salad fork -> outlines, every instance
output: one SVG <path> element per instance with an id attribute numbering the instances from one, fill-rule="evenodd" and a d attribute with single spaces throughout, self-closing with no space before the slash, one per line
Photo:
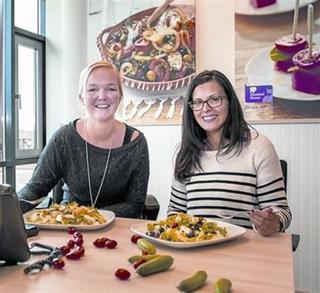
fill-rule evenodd
<path id="1" fill-rule="evenodd" d="M 218 214 L 214 214 L 218 217 L 224 219 L 231 219 L 238 215 L 242 214 L 244 215 L 248 215 L 249 217 L 249 211 L 238 211 L 240 212 L 236 212 L 231 215 L 226 215 Z"/>

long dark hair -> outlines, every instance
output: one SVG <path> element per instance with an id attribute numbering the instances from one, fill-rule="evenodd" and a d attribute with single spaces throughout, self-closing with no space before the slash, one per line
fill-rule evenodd
<path id="1" fill-rule="evenodd" d="M 184 105 L 182 128 L 182 141 L 176 158 L 174 174 L 175 178 L 179 181 L 182 182 L 190 176 L 193 169 L 196 168 L 202 170 L 200 160 L 207 137 L 206 131 L 201 128 L 195 119 L 193 112 L 187 103 L 192 100 L 193 92 L 198 85 L 213 81 L 217 82 L 224 90 L 229 102 L 229 112 L 223 128 L 222 137 L 229 140 L 229 144 L 224 147 L 221 144 L 223 140 L 222 139 L 218 148 L 217 156 L 222 156 L 232 153 L 231 156 L 238 154 L 240 154 L 244 147 L 245 146 L 250 143 L 251 137 L 249 126 L 244 119 L 242 109 L 234 89 L 227 77 L 222 73 L 216 70 L 209 71 L 203 71 L 194 78 L 188 90 Z"/>

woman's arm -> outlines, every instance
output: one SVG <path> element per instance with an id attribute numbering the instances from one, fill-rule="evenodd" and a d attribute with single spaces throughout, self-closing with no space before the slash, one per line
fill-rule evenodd
<path id="1" fill-rule="evenodd" d="M 169 216 L 180 212 L 187 213 L 187 194 L 185 184 L 181 183 L 174 178 L 172 184 L 171 188 L 171 192 L 169 204 L 167 214 Z"/>
<path id="2" fill-rule="evenodd" d="M 251 216 L 252 221 L 259 232 L 264 235 L 271 235 L 277 232 L 286 230 L 290 224 L 291 220 L 291 212 L 287 201 L 282 171 L 278 156 L 270 140 L 263 136 L 262 144 L 258 148 L 255 164 L 257 172 L 257 198 L 260 211 L 255 211 Z"/>
<path id="3" fill-rule="evenodd" d="M 34 201 L 43 197 L 47 196 L 48 192 L 55 186 L 62 175 L 61 172 L 62 166 L 59 149 L 61 148 L 60 139 L 60 131 L 58 130 L 49 141 L 41 154 L 34 170 L 33 174 L 31 178 L 28 182 L 18 193 L 18 198 L 30 201 Z"/>

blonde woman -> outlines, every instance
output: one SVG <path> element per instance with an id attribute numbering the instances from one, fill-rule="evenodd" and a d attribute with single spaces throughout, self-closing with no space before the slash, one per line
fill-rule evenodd
<path id="1" fill-rule="evenodd" d="M 79 98 L 85 109 L 84 117 L 71 122 L 57 130 L 48 143 L 40 157 L 31 179 L 27 184 L 18 194 L 21 199 L 32 200 L 46 196 L 51 189 L 57 184 L 61 178 L 64 182 L 64 188 L 63 202 L 75 201 L 82 205 L 93 206 L 113 211 L 117 216 L 134 218 L 139 217 L 144 204 L 147 189 L 149 174 L 149 160 L 147 143 L 143 133 L 115 119 L 115 114 L 123 95 L 122 85 L 118 71 L 109 63 L 105 61 L 98 61 L 88 66 L 81 72 L 79 84 Z"/>

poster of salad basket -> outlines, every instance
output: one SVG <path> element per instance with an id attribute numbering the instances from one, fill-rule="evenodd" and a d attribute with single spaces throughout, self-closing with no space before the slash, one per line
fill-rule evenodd
<path id="1" fill-rule="evenodd" d="M 182 115 L 183 103 L 187 88 L 195 74 L 195 18 L 194 1 L 168 0 L 133 0 L 129 1 L 119 0 L 104 0 L 104 7 L 108 12 L 108 24 L 99 33 L 97 37 L 97 48 L 101 58 L 111 62 L 120 72 L 124 88 L 124 97 L 118 111 L 118 118 L 132 125 L 147 125 L 180 124 Z M 96 13 L 92 9 L 91 14 Z"/>
<path id="2" fill-rule="evenodd" d="M 246 118 L 249 122 L 320 122 L 320 1 L 314 0 L 244 0 L 235 2 L 235 28 L 236 46 L 235 50 L 236 62 L 235 71 L 237 93 L 241 101 Z"/>

